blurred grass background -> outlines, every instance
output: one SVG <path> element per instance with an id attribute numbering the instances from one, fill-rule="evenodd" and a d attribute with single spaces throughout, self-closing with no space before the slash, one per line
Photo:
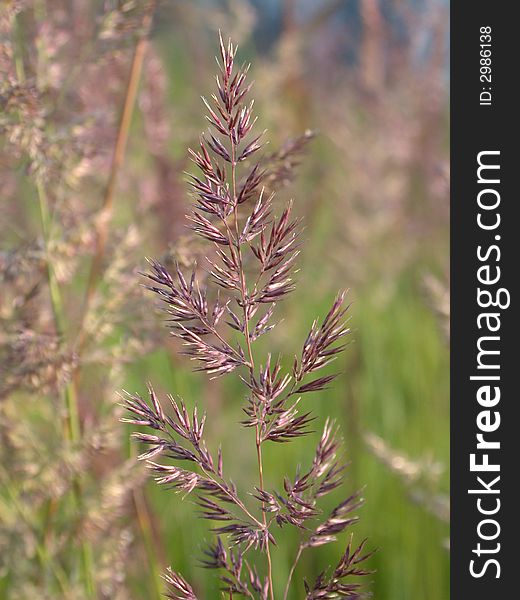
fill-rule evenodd
<path id="1" fill-rule="evenodd" d="M 112 258 L 128 232 L 138 231 L 126 279 L 104 277 L 94 307 L 103 316 L 89 324 L 90 350 L 79 377 L 79 407 L 85 429 L 103 415 L 111 415 L 116 389 L 144 392 L 150 380 L 159 392 L 174 393 L 208 408 L 208 441 L 213 447 L 222 442 L 224 456 L 239 487 L 255 468 L 252 433 L 239 427 L 243 389 L 225 378 L 211 383 L 191 371 L 149 306 L 141 313 L 124 313 L 111 294 L 114 280 L 119 298 L 136 293 L 145 256 L 190 255 L 183 247 L 183 215 L 189 200 L 184 182 L 187 146 L 195 144 L 204 119 L 199 95 L 211 93 L 218 29 L 238 40 L 243 61 L 252 61 L 253 95 L 273 151 L 308 128 L 319 130 L 297 168 L 297 177 L 280 195 L 292 198 L 306 225 L 298 289 L 280 309 L 285 319 L 262 349 L 291 355 L 298 351 L 315 316 L 325 315 L 337 290 L 350 287 L 352 338 L 341 364 L 342 375 L 327 392 L 303 401 L 323 420 L 330 414 L 341 424 L 349 466 L 346 486 L 352 491 L 365 485 L 366 504 L 354 532 L 379 550 L 372 560 L 374 597 L 395 600 L 443 600 L 449 596 L 448 524 L 431 509 L 429 498 L 447 495 L 449 451 L 449 347 L 427 277 L 446 283 L 448 254 L 448 107 L 446 54 L 447 13 L 441 0 L 325 2 L 327 1 L 215 2 L 161 2 L 155 15 L 125 159 L 118 181 L 111 228 L 122 233 L 108 239 Z M 58 77 L 58 92 L 67 84 L 77 94 L 76 83 L 106 60 L 113 72 L 89 83 L 91 100 L 82 99 L 80 120 L 71 101 L 63 110 L 50 82 L 34 70 L 46 107 L 42 129 L 48 134 L 84 126 L 101 158 L 89 153 L 76 182 L 54 184 L 53 173 L 44 176 L 56 217 L 55 240 L 64 232 L 82 232 L 67 243 L 87 245 L 69 277 L 67 258 L 57 276 L 63 292 L 67 325 L 74 331 L 92 249 L 88 229 L 98 210 L 115 134 L 103 130 L 103 123 L 116 127 L 135 33 L 128 23 L 136 8 L 130 3 L 72 2 L 74 18 L 106 23 L 118 33 L 97 37 L 110 48 L 78 74 L 67 61 Z M 212 575 L 197 565 L 203 540 L 208 539 L 206 523 L 195 517 L 193 505 L 151 484 L 142 484 L 150 517 L 152 553 L 137 530 L 135 509 L 127 508 L 120 517 L 135 535 L 125 559 L 129 582 L 122 597 L 153 598 L 153 564 L 172 565 L 207 598 L 218 597 Z M 5 183 L 2 253 L 7 302 L 7 258 L 20 243 L 25 248 L 41 236 L 33 179 L 53 162 L 23 146 L 15 164 L 4 156 L 1 169 L 12 171 Z M 49 41 L 55 22 L 67 24 L 62 3 L 29 2 L 14 18 L 27 46 L 18 56 L 27 72 L 44 45 L 29 45 L 30 36 Z M 265 450 L 266 487 L 280 487 L 283 475 L 311 462 L 317 435 Z M 9 391 L 2 416 L 3 426 L 13 431 L 11 421 L 21 400 L 28 401 L 23 418 L 36 415 L 36 427 L 53 418 L 34 399 L 56 403 L 55 389 L 24 385 Z M 28 563 L 37 562 L 33 550 L 14 551 L 11 496 L 5 493 L 0 506 L 0 549 Z M 296 575 L 311 577 L 335 561 L 342 547 L 335 543 L 304 556 Z M 295 537 L 285 528 L 274 553 L 275 583 L 282 586 L 291 563 Z M 29 598 L 15 583 L 28 569 L 4 561 L 0 570 L 0 598 Z M 422 474 L 406 478 L 399 452 L 420 464 L 426 457 L 446 467 L 432 479 Z M 17 480 L 17 469 L 3 474 L 7 489 L 16 488 L 40 528 L 43 508 Z M 387 445 L 388 462 L 377 458 L 364 439 L 367 433 L 377 434 Z M 137 453 L 127 441 L 127 432 L 114 418 L 117 455 Z M 127 345 L 136 327 L 145 322 L 147 331 L 135 337 L 145 348 L 134 354 Z M 20 140 L 4 127 L 5 156 Z M 60 206 L 75 207 L 77 220 L 60 220 Z M 78 33 L 79 56 L 87 47 L 88 34 Z M 5 346 L 14 330 L 3 315 Z M 38 64 L 50 70 L 59 49 Z M 36 578 L 35 590 L 52 590 Z M 117 386 L 109 376 L 117 369 Z"/>

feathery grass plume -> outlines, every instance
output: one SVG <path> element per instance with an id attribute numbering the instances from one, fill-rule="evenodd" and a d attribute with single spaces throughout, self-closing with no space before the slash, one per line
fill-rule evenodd
<path id="1" fill-rule="evenodd" d="M 273 328 L 274 307 L 295 289 L 294 274 L 300 243 L 300 220 L 293 216 L 291 201 L 277 214 L 273 193 L 267 193 L 263 183 L 270 181 L 269 162 L 283 161 L 291 149 L 269 161 L 259 157 L 265 134 L 255 132 L 254 102 L 248 98 L 252 85 L 247 80 L 249 66 L 235 67 L 236 46 L 221 39 L 216 93 L 203 99 L 210 129 L 201 135 L 198 148 L 189 151 L 200 174 L 189 176 L 195 204 L 188 218 L 192 232 L 208 243 L 207 268 L 209 275 L 203 281 L 195 264 L 190 273 L 178 266 L 170 271 L 158 261 L 151 261 L 146 286 L 162 300 L 171 334 L 182 342 L 185 354 L 195 363 L 195 368 L 214 378 L 237 372 L 247 395 L 242 425 L 254 429 L 258 476 L 245 496 L 228 476 L 221 449 L 211 450 L 205 440 L 206 417 L 197 407 L 190 413 L 182 399 L 169 395 L 167 411 L 150 385 L 147 398 L 125 392 L 123 403 L 129 414 L 122 422 L 149 428 L 150 432 L 135 432 L 132 436 L 148 448 L 138 457 L 145 461 L 158 484 L 186 496 L 193 493 L 200 516 L 214 524 L 212 531 L 217 539 L 204 552 L 203 565 L 219 572 L 220 586 L 231 599 L 234 595 L 265 600 L 288 596 L 297 564 L 304 551 L 333 542 L 358 519 L 353 515 L 363 501 L 359 494 L 353 494 L 324 516 L 318 501 L 341 485 L 345 466 L 340 459 L 336 426 L 327 420 L 309 470 L 284 479 L 279 490 L 268 490 L 264 483 L 263 446 L 269 442 L 283 443 L 310 434 L 311 412 L 301 408 L 303 394 L 323 391 L 337 375 L 319 374 L 344 348 L 343 340 L 350 331 L 345 323 L 344 293 L 339 293 L 324 320 L 314 322 L 290 371 L 285 372 L 281 358 L 255 356 L 255 342 Z M 371 572 L 361 566 L 370 554 L 363 551 L 365 541 L 355 547 L 351 540 L 333 571 L 322 571 L 314 582 L 306 582 L 298 588 L 309 599 L 342 597 L 361 598 L 364 592 L 357 578 Z M 285 590 L 274 589 L 272 556 L 280 529 L 288 525 L 299 530 L 300 542 Z M 170 569 L 165 575 L 169 599 L 196 599 L 196 594 L 190 584 Z M 266 560 L 252 565 L 257 549 Z"/>
<path id="2" fill-rule="evenodd" d="M 409 497 L 412 501 L 425 509 L 431 514 L 444 523 L 449 523 L 450 517 L 450 499 L 449 494 L 442 490 L 440 479 L 445 466 L 428 455 L 420 459 L 413 459 L 402 452 L 396 450 L 380 437 L 373 433 L 366 433 L 364 437 L 365 442 L 370 450 L 379 461 L 400 479 Z M 449 547 L 449 540 L 445 545 Z"/>
<path id="3" fill-rule="evenodd" d="M 111 2 L 93 12 L 89 2 L 74 2 L 74 10 L 67 0 L 31 2 L 3 2 L 0 11 L 0 171 L 5 209 L 0 224 L 0 463 L 0 597 L 10 598 L 119 599 L 131 594 L 126 574 L 131 568 L 129 547 L 134 535 L 125 522 L 132 511 L 132 493 L 141 486 L 143 477 L 134 460 L 127 463 L 116 423 L 120 413 L 112 390 L 120 386 L 124 364 L 147 351 L 154 340 L 153 331 L 146 331 L 147 297 L 128 282 L 135 279 L 136 251 L 140 246 L 136 228 L 120 225 L 111 229 L 102 264 L 103 284 L 95 292 L 84 320 L 84 344 L 79 352 L 77 324 L 85 285 L 85 265 L 94 252 L 100 188 L 106 185 L 110 158 L 118 130 L 117 117 L 124 100 L 133 48 L 141 38 L 144 15 L 149 15 L 153 2 L 119 2 L 117 14 L 110 10 Z M 74 385 L 76 402 L 64 401 Z M 90 544 L 96 548 L 95 556 L 89 552 Z"/>

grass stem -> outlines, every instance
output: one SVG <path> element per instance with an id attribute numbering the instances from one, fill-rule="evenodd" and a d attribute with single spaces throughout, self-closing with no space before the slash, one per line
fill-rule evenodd
<path id="1" fill-rule="evenodd" d="M 65 321 L 62 296 L 51 259 L 50 247 L 51 223 L 50 214 L 46 192 L 42 182 L 38 182 L 36 186 L 40 211 L 41 223 L 45 249 L 48 284 L 56 334 L 61 340 L 65 332 Z M 81 429 L 76 390 L 70 381 L 65 387 L 63 394 L 66 413 L 63 426 L 65 440 L 74 447 L 81 441 Z M 92 551 L 88 542 L 82 539 L 81 546 L 82 567 L 84 581 L 88 597 L 95 598 L 95 588 L 92 575 L 93 571 Z M 74 477 L 72 487 L 75 507 L 80 514 L 82 505 L 82 493 L 81 484 L 78 477 Z M 45 527 L 50 527 L 50 520 Z M 44 539 L 48 536 L 44 535 Z"/>
<path id="2" fill-rule="evenodd" d="M 113 209 L 117 180 L 124 158 L 144 60 L 147 43 L 147 34 L 150 27 L 154 10 L 150 10 L 145 16 L 143 23 L 143 32 L 138 39 L 134 51 L 128 79 L 124 102 L 122 110 L 107 183 L 105 189 L 101 208 L 96 221 L 96 238 L 94 254 L 89 271 L 76 345 L 79 353 L 84 344 L 86 334 L 84 324 L 93 298 L 101 279 L 102 267 Z"/>
<path id="3" fill-rule="evenodd" d="M 290 570 L 287 581 L 284 593 L 283 600 L 287 600 L 288 595 L 293 576 L 298 563 L 300 558 L 303 551 L 303 546 L 300 544 L 296 555 Z"/>

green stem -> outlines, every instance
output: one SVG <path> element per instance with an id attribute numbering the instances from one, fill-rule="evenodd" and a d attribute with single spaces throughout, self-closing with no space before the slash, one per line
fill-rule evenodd
<path id="1" fill-rule="evenodd" d="M 46 193 L 43 185 L 40 181 L 36 184 L 40 209 L 41 223 L 45 249 L 47 275 L 52 309 L 56 333 L 59 338 L 63 337 L 65 329 L 63 303 L 61 293 L 52 263 L 50 252 L 50 232 L 51 224 L 50 213 Z M 81 439 L 80 422 L 76 395 L 72 386 L 67 385 L 65 389 L 66 419 L 66 437 L 71 443 L 76 443 Z"/>
<path id="2" fill-rule="evenodd" d="M 304 549 L 302 545 L 300 543 L 296 556 L 289 573 L 287 582 L 284 594 L 283 600 L 287 600 L 288 594 L 290 587 L 291 582 L 297 565 L 301 556 L 303 549 Z"/>
<path id="3" fill-rule="evenodd" d="M 65 322 L 62 297 L 51 259 L 50 246 L 50 234 L 51 224 L 50 213 L 45 189 L 42 183 L 38 181 L 36 185 L 39 204 L 42 230 L 45 248 L 47 275 L 51 303 L 56 333 L 59 338 L 63 337 L 65 329 Z M 69 382 L 63 391 L 66 413 L 63 426 L 65 440 L 75 447 L 81 441 L 81 429 L 77 398 L 74 386 Z M 87 541 L 83 540 L 81 544 L 81 551 L 83 575 L 88 597 L 95 598 L 95 588 L 92 576 L 93 570 L 92 551 Z M 79 479 L 75 477 L 72 486 L 75 507 L 80 515 L 83 504 L 81 485 Z"/>

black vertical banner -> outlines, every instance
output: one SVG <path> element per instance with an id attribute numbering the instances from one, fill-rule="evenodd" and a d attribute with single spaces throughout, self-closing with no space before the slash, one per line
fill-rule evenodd
<path id="1" fill-rule="evenodd" d="M 510 599 L 518 574 L 516 541 L 519 518 L 512 513 L 518 508 L 520 426 L 518 415 L 520 368 L 518 302 L 518 284 L 520 256 L 520 167 L 518 101 L 516 96 L 520 31 L 513 15 L 515 3 L 451 0 L 451 251 L 451 333 L 451 492 L 452 496 L 451 539 L 451 596 L 453 600 Z"/>

